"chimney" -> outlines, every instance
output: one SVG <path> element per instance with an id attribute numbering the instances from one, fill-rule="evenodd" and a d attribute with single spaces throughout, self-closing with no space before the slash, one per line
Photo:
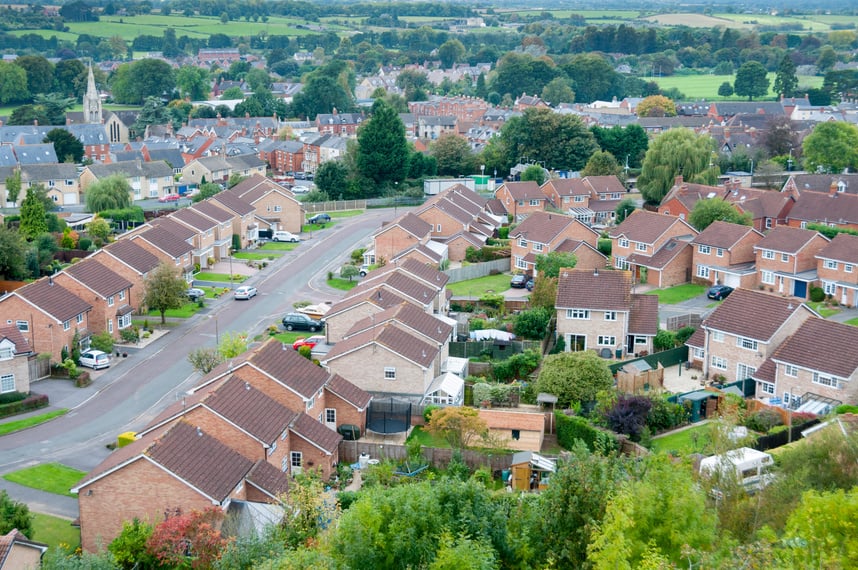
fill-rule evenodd
<path id="1" fill-rule="evenodd" d="M 683 184 L 683 176 L 680 174 L 675 177 L 675 182 L 673 183 L 677 186 L 679 186 Z"/>
<path id="2" fill-rule="evenodd" d="M 203 434 L 203 433 L 200 427 L 198 425 L 196 428 L 197 434 L 200 438 Z"/>
<path id="3" fill-rule="evenodd" d="M 594 268 L 594 276 L 598 276 L 599 275 L 598 268 Z"/>
<path id="4" fill-rule="evenodd" d="M 830 185 L 829 192 L 830 195 L 836 195 L 837 193 L 838 186 L 836 181 L 832 180 Z"/>

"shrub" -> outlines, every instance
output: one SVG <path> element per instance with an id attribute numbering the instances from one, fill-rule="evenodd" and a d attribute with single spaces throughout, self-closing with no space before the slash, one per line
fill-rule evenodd
<path id="1" fill-rule="evenodd" d="M 22 400 L 6 404 L 0 405 L 0 417 L 6 417 L 45 407 L 49 404 L 48 396 L 43 394 L 33 394 Z"/>
<path id="2" fill-rule="evenodd" d="M 436 405 L 432 404 L 434 405 L 429 405 L 425 407 L 422 415 L 425 422 L 428 424 L 430 420 L 432 413 L 436 410 L 441 408 L 441 406 Z"/>
<path id="3" fill-rule="evenodd" d="M 674 428 L 687 423 L 690 419 L 689 410 L 681 404 L 669 402 L 666 397 L 660 396 L 653 396 L 651 399 L 652 406 L 647 416 L 646 425 L 652 432 L 656 433 Z"/>
<path id="4" fill-rule="evenodd" d="M 509 239 L 509 235 L 510 229 L 508 226 L 503 226 L 499 228 L 498 229 L 498 239 L 505 239 L 503 240 Z"/>
<path id="5" fill-rule="evenodd" d="M 92 336 L 91 341 L 91 347 L 106 353 L 112 353 L 114 345 L 114 340 L 111 334 L 107 331 L 103 331 L 96 335 Z"/>
<path id="6" fill-rule="evenodd" d="M 659 329 L 653 341 L 653 346 L 656 351 L 661 351 L 670 349 L 676 347 L 676 334 L 675 332 L 663 329 Z"/>
<path id="7" fill-rule="evenodd" d="M 614 406 L 606 413 L 606 419 L 609 426 L 614 431 L 628 435 L 634 441 L 639 440 L 641 432 L 646 425 L 646 421 L 650 410 L 652 406 L 652 401 L 648 398 L 644 396 L 635 396 L 621 395 L 617 400 Z"/>
<path id="8" fill-rule="evenodd" d="M 473 318 L 475 319 L 471 319 L 469 326 L 470 330 L 473 331 L 484 330 L 486 327 L 486 320 L 478 318 Z"/>
<path id="9" fill-rule="evenodd" d="M 123 342 L 130 343 L 135 343 L 139 341 L 139 329 L 135 326 L 120 330 L 120 336 Z"/>
<path id="10" fill-rule="evenodd" d="M 0 405 L 2 405 L 20 401 L 25 399 L 27 396 L 27 394 L 18 392 L 10 392 L 8 393 L 0 394 Z"/>
<path id="11" fill-rule="evenodd" d="M 558 443 L 565 449 L 573 449 L 576 440 L 580 440 L 592 451 L 598 451 L 606 453 L 617 449 L 617 441 L 615 436 L 598 429 L 582 417 L 566 415 L 563 411 L 557 410 L 555 414 L 557 426 L 557 435 Z"/>
<path id="12" fill-rule="evenodd" d="M 687 326 L 679 329 L 675 334 L 675 340 L 676 344 L 680 346 L 684 345 L 687 340 L 691 337 L 696 330 L 696 328 L 692 326 Z"/>
<path id="13" fill-rule="evenodd" d="M 484 293 L 480 298 L 480 303 L 489 307 L 496 309 L 500 309 L 504 304 L 504 298 L 502 294 L 488 293 Z"/>
<path id="14" fill-rule="evenodd" d="M 82 250 L 87 250 L 87 252 L 92 245 L 92 239 L 85 237 L 80 238 L 80 239 L 78 243 L 78 248 Z"/>
<path id="15" fill-rule="evenodd" d="M 858 406 L 852 405 L 848 405 L 844 404 L 836 407 L 834 412 L 837 414 L 845 414 L 849 413 L 854 414 L 858 414 Z"/>
<path id="16" fill-rule="evenodd" d="M 825 298 L 825 293 L 823 288 L 815 286 L 810 288 L 810 300 L 817 303 L 822 302 Z"/>
<path id="17" fill-rule="evenodd" d="M 775 410 L 763 409 L 749 416 L 745 423 L 748 428 L 754 431 L 765 433 L 769 432 L 774 427 L 783 423 L 780 416 Z"/>

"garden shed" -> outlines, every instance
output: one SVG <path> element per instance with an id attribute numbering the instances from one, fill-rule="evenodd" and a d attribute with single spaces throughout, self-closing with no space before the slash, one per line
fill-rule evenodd
<path id="1" fill-rule="evenodd" d="M 645 359 L 638 359 L 624 364 L 617 372 L 617 387 L 621 392 L 628 393 L 636 393 L 645 392 L 651 390 L 663 390 L 664 368 L 659 361 L 655 370 Z"/>
<path id="2" fill-rule="evenodd" d="M 698 390 L 677 396 L 677 403 L 690 406 L 690 420 L 692 423 L 700 421 L 716 411 L 717 405 L 718 393 L 702 390 Z"/>
<path id="3" fill-rule="evenodd" d="M 513 455 L 510 478 L 508 483 L 513 490 L 530 491 L 542 490 L 546 488 L 552 474 L 556 472 L 556 464 L 554 460 L 533 452 L 520 452 Z"/>

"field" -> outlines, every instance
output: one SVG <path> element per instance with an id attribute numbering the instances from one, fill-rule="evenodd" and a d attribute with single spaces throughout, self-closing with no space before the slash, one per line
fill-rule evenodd
<path id="1" fill-rule="evenodd" d="M 732 84 L 735 79 L 735 75 L 675 75 L 673 76 L 644 78 L 656 82 L 662 90 L 676 88 L 685 95 L 686 100 L 704 99 L 709 100 L 725 100 L 740 101 L 747 100 L 747 97 L 733 96 L 726 98 L 717 95 L 719 86 L 726 81 Z M 799 86 L 804 87 L 821 87 L 824 78 L 817 76 L 799 76 Z M 769 74 L 770 86 L 774 83 L 775 74 Z M 769 98 L 774 98 L 776 94 L 770 88 Z"/>

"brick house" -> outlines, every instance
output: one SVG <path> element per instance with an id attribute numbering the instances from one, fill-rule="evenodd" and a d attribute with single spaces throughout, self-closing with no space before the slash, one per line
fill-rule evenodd
<path id="1" fill-rule="evenodd" d="M 818 278 L 825 293 L 842 305 L 849 306 L 858 306 L 858 236 L 843 233 L 839 233 L 816 254 Z"/>
<path id="2" fill-rule="evenodd" d="M 810 288 L 818 279 L 816 254 L 829 243 L 829 239 L 814 231 L 782 226 L 774 228 L 754 246 L 756 257 L 757 285 L 774 292 L 804 299 L 809 298 Z"/>
<path id="3" fill-rule="evenodd" d="M 449 356 L 449 343 L 452 339 L 454 328 L 446 319 L 442 320 L 438 315 L 428 314 L 410 303 L 404 302 L 379 313 L 356 322 L 346 334 L 345 339 L 389 323 L 406 333 L 417 337 L 427 342 L 437 345 L 441 352 L 440 357 L 442 363 L 446 361 Z"/>
<path id="4" fill-rule="evenodd" d="M 240 244 L 240 248 L 244 248 L 250 243 L 255 242 L 258 238 L 258 225 L 254 223 L 254 217 L 256 213 L 256 209 L 247 201 L 230 192 L 219 192 L 209 199 L 217 206 L 226 210 L 233 215 L 232 228 L 232 233 L 239 235 Z"/>
<path id="5" fill-rule="evenodd" d="M 754 246 L 764 237 L 762 233 L 751 227 L 722 221 L 715 221 L 706 228 L 692 240 L 692 266 L 693 270 L 692 281 L 709 285 L 714 284 L 723 284 L 734 288 L 741 287 L 749 288 L 756 285 L 755 256 Z"/>
<path id="6" fill-rule="evenodd" d="M 858 194 L 858 174 L 825 174 L 793 173 L 788 178 L 782 187 L 781 192 L 793 195 L 797 197 L 806 192 L 814 192 L 826 194 L 831 193 L 834 186 L 834 193 L 841 193 Z"/>
<path id="7" fill-rule="evenodd" d="M 461 261 L 466 259 L 468 249 L 473 248 L 478 250 L 485 246 L 486 242 L 486 237 L 480 234 L 476 234 L 468 231 L 462 231 L 442 239 L 442 241 L 433 241 L 426 245 L 431 247 L 432 243 L 442 243 L 446 248 L 447 259 Z"/>
<path id="8" fill-rule="evenodd" d="M 145 293 L 145 280 L 149 273 L 159 265 L 160 259 L 145 248 L 140 246 L 136 241 L 120 239 L 93 253 L 88 258 L 102 264 L 131 282 L 131 288 L 129 304 L 133 307 L 140 308 L 143 304 L 143 300 Z"/>
<path id="9" fill-rule="evenodd" d="M 79 297 L 92 303 L 92 309 L 88 316 L 91 334 L 98 334 L 106 331 L 115 338 L 119 338 L 119 331 L 131 326 L 131 315 L 135 308 L 131 304 L 131 292 L 132 282 L 94 259 L 87 258 L 69 266 L 54 276 L 54 281 Z"/>
<path id="10" fill-rule="evenodd" d="M 464 186 L 457 184 L 430 199 L 414 212 L 416 216 L 428 223 L 431 227 L 431 238 L 439 243 L 452 244 L 451 261 L 464 261 L 464 251 L 469 245 L 455 243 L 463 233 L 469 233 L 473 236 L 466 241 L 484 244 L 487 238 L 494 236 L 502 221 L 499 217 L 489 213 L 486 207 L 488 202 L 476 193 Z"/>
<path id="11" fill-rule="evenodd" d="M 0 569 L 33 569 L 40 568 L 43 555 L 47 552 L 49 545 L 29 540 L 25 535 L 16 529 L 12 529 L 7 534 L 0 536 Z"/>
<path id="12" fill-rule="evenodd" d="M 810 192 L 804 192 L 796 199 L 795 204 L 787 217 L 787 226 L 798 228 L 805 228 L 808 224 L 819 223 L 834 227 L 858 230 L 858 194 L 847 193 L 844 186 L 833 185 L 830 193 Z"/>
<path id="13" fill-rule="evenodd" d="M 157 257 L 161 261 L 177 268 L 189 283 L 192 278 L 194 267 L 192 261 L 193 245 L 162 228 L 153 227 L 137 235 L 128 238 Z"/>
<path id="14" fill-rule="evenodd" d="M 576 267 L 589 270 L 606 267 L 607 258 L 598 249 L 599 233 L 573 217 L 549 212 L 537 212 L 530 215 L 510 232 L 511 244 L 511 265 L 510 270 L 535 275 L 536 256 L 543 255 L 556 251 L 568 251 L 576 253 L 577 260 Z"/>
<path id="15" fill-rule="evenodd" d="M 208 268 L 210 259 L 217 261 L 214 249 L 216 239 L 215 232 L 218 225 L 214 220 L 195 211 L 190 208 L 181 208 L 172 213 L 167 217 L 170 221 L 178 223 L 194 233 L 190 240 L 194 246 L 193 257 L 193 262 L 199 265 L 201 269 Z"/>
<path id="16" fill-rule="evenodd" d="M 753 375 L 757 385 L 756 397 L 762 399 L 781 398 L 781 402 L 793 410 L 824 414 L 829 413 L 834 406 L 841 404 L 858 405 L 858 356 L 855 351 L 847 349 L 858 345 L 858 328 L 820 318 L 810 318 L 778 347 Z"/>
<path id="17" fill-rule="evenodd" d="M 406 302 L 413 302 L 391 290 L 380 288 L 364 289 L 348 296 L 333 304 L 325 316 L 326 325 L 325 330 L 327 344 L 334 344 L 342 340 L 350 329 L 358 322 L 365 318 L 369 318 L 385 310 Z M 425 307 L 418 306 L 422 311 Z"/>
<path id="18" fill-rule="evenodd" d="M 788 297 L 756 290 L 739 288 L 735 290 L 705 319 L 700 328 L 686 343 L 690 347 L 689 359 L 701 367 L 704 378 L 712 380 L 721 375 L 726 383 L 751 378 L 783 341 L 801 327 L 810 318 L 818 315 L 804 304 Z"/>
<path id="19" fill-rule="evenodd" d="M 81 348 L 88 348 L 90 328 L 88 320 L 92 305 L 58 283 L 51 277 L 45 277 L 16 289 L 0 300 L 0 322 L 5 321 L 7 325 L 14 323 L 28 341 L 34 352 L 50 354 L 52 362 L 60 362 L 63 347 L 70 352 L 73 347 L 73 339 L 76 331 L 79 335 Z"/>
<path id="20" fill-rule="evenodd" d="M 265 225 L 274 230 L 285 230 L 296 234 L 300 233 L 306 217 L 305 210 L 301 202 L 296 199 L 292 193 L 273 181 L 259 174 L 255 174 L 241 182 L 229 190 L 254 207 L 257 222 Z"/>
<path id="21" fill-rule="evenodd" d="M 365 115 L 361 113 L 340 113 L 334 108 L 330 114 L 325 114 L 321 113 L 316 116 L 315 123 L 319 134 L 329 134 L 346 137 L 355 137 L 358 128 L 366 119 Z"/>
<path id="22" fill-rule="evenodd" d="M 557 334 L 564 338 L 566 351 L 594 350 L 607 359 L 646 351 L 651 352 L 653 348 L 652 342 L 658 328 L 658 300 L 654 296 L 631 294 L 632 274 L 626 271 L 570 269 L 561 271 L 559 279 L 556 305 L 557 315 Z"/>
<path id="23" fill-rule="evenodd" d="M 592 211 L 593 219 L 592 224 L 602 226 L 612 225 L 615 221 L 616 209 L 626 195 L 628 191 L 618 177 L 612 176 L 589 176 L 584 178 L 584 182 L 591 188 L 591 197 L 586 207 Z"/>
<path id="24" fill-rule="evenodd" d="M 215 202 L 208 200 L 204 200 L 192 205 L 189 209 L 215 222 L 214 235 L 213 251 L 215 259 L 223 259 L 228 257 L 232 247 L 233 225 L 234 215 L 229 212 L 225 209 L 217 206 Z"/>
<path id="25" fill-rule="evenodd" d="M 124 523 L 135 518 L 156 524 L 164 519 L 165 513 L 204 510 L 213 506 L 226 510 L 232 501 L 263 502 L 276 502 L 278 497 L 288 490 L 288 476 L 262 459 L 254 461 L 244 456 L 205 431 L 185 421 L 179 421 L 161 430 L 154 431 L 124 447 L 116 450 L 70 490 L 78 495 L 82 549 L 93 553 L 111 542 L 121 531 Z"/>
<path id="26" fill-rule="evenodd" d="M 413 213 L 409 212 L 391 222 L 385 224 L 373 234 L 371 251 L 364 254 L 371 255 L 371 264 L 379 263 L 383 260 L 390 261 L 399 253 L 418 244 L 424 245 L 429 242 L 433 228 L 430 224 Z"/>
<path id="27" fill-rule="evenodd" d="M 30 390 L 30 374 L 29 359 L 36 356 L 23 334 L 13 322 L 0 326 L 0 393 L 16 392 L 28 394 Z"/>
<path id="28" fill-rule="evenodd" d="M 266 139 L 260 142 L 258 146 L 258 157 L 267 163 L 272 172 L 280 174 L 291 173 L 297 172 L 303 170 L 303 166 L 305 159 L 305 147 L 304 143 L 294 140 L 287 140 L 283 141 Z"/>
<path id="29" fill-rule="evenodd" d="M 519 222 L 532 213 L 545 210 L 548 199 L 535 181 L 526 181 L 524 182 L 506 182 L 495 190 L 494 197 L 501 201 L 513 221 Z"/>
<path id="30" fill-rule="evenodd" d="M 720 187 L 684 182 L 682 175 L 677 175 L 674 184 L 669 190 L 658 206 L 657 213 L 674 216 L 687 220 L 696 203 L 700 200 L 724 196 L 725 189 Z"/>
<path id="31" fill-rule="evenodd" d="M 674 238 L 689 238 L 683 241 L 688 241 L 697 235 L 697 231 L 685 221 L 677 217 L 663 215 L 643 210 L 635 210 L 623 222 L 609 231 L 609 235 L 612 241 L 613 266 L 618 269 L 626 269 L 632 271 L 636 280 L 640 280 L 643 276 L 642 267 L 653 267 L 658 275 L 647 275 L 647 281 L 659 281 L 665 286 L 686 282 L 690 279 L 690 265 L 683 266 L 686 260 L 685 256 L 674 257 L 670 255 L 672 249 L 665 252 L 662 257 L 667 257 L 672 263 L 665 264 L 656 257 L 654 264 L 652 258 Z M 691 260 L 689 255 L 686 261 L 690 264 Z M 674 250 L 678 244 L 674 241 Z"/>

